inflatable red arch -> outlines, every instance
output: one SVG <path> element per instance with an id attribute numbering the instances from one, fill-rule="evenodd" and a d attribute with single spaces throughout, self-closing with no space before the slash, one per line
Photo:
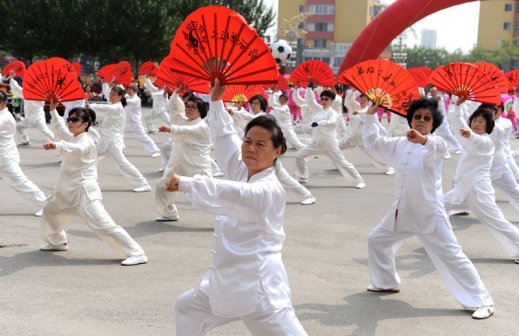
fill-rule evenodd
<path id="1" fill-rule="evenodd" d="M 441 10 L 454 6 L 470 2 L 474 2 L 474 0 L 397 0 L 375 17 L 358 36 L 350 48 L 342 62 L 339 70 L 339 74 L 357 64 L 366 60 L 373 59 L 377 59 L 387 46 L 401 33 L 410 26 L 429 15 Z"/>

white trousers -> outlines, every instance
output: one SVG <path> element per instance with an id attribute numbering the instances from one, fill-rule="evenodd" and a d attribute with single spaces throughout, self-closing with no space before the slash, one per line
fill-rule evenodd
<path id="1" fill-rule="evenodd" d="M 493 203 L 483 202 L 479 202 L 476 190 L 473 188 L 468 194 L 464 201 L 460 204 L 451 204 L 452 195 L 452 191 L 451 191 L 444 195 L 444 202 L 447 213 L 452 214 L 462 211 L 468 208 L 489 231 L 496 237 L 508 254 L 514 258 L 519 258 L 519 229 L 505 219 L 501 209 L 496 205 L 495 200 Z"/>
<path id="2" fill-rule="evenodd" d="M 170 155 L 171 157 L 171 152 L 173 144 L 173 142 L 171 138 L 167 138 L 169 139 L 164 143 L 163 144 L 161 148 L 161 164 L 165 167 L 166 167 L 169 161 Z"/>
<path id="3" fill-rule="evenodd" d="M 308 189 L 303 186 L 296 180 L 290 176 L 290 175 L 282 165 L 278 157 L 276 161 L 274 166 L 276 175 L 277 178 L 287 193 L 289 191 L 294 193 L 300 198 L 304 200 L 306 197 L 311 195 Z"/>
<path id="4" fill-rule="evenodd" d="M 238 320 L 242 320 L 250 332 L 254 335 L 285 336 L 285 335 L 300 336 L 307 335 L 295 314 L 294 310 L 292 306 L 276 309 L 271 307 L 265 294 L 261 286 L 258 295 L 257 311 L 244 316 L 233 318 L 220 317 L 213 314 L 211 310 L 209 298 L 207 294 L 209 289 L 209 283 L 205 277 L 201 284 L 195 297 L 194 288 L 180 295 L 175 304 L 176 324 L 176 335 L 189 336 L 202 336 L 209 335 L 208 332 L 214 328 Z"/>
<path id="5" fill-rule="evenodd" d="M 519 210 L 519 186 L 511 170 L 507 168 L 501 177 L 496 179 L 492 179 L 492 184 L 500 190 L 502 191 L 505 196 L 514 207 Z"/>
<path id="6" fill-rule="evenodd" d="M 368 238 L 368 263 L 371 282 L 376 287 L 384 289 L 399 287 L 401 282 L 396 270 L 395 261 L 395 255 L 406 239 L 416 235 L 441 277 L 447 288 L 458 302 L 465 308 L 475 308 L 494 304 L 480 277 L 473 264 L 464 253 L 448 223 L 439 218 L 435 232 L 429 233 L 417 233 L 409 231 L 390 231 L 379 225 L 371 232 Z"/>
<path id="7" fill-rule="evenodd" d="M 158 118 L 162 120 L 168 125 L 171 123 L 170 118 L 168 114 L 164 109 L 157 109 L 153 108 L 149 113 L 144 116 L 144 122 L 146 127 L 148 131 L 154 131 L 155 129 L 152 123 L 153 120 Z"/>
<path id="8" fill-rule="evenodd" d="M 287 147 L 294 147 L 298 150 L 299 150 L 305 147 L 305 144 L 300 141 L 295 132 L 293 128 L 289 127 L 291 128 L 286 128 L 282 129 L 284 137 L 285 137 L 287 145 Z"/>
<path id="9" fill-rule="evenodd" d="M 374 159 L 364 147 L 365 146 L 357 145 L 351 145 L 349 141 L 345 142 L 340 140 L 339 145 L 339 150 L 344 154 L 349 151 L 355 148 L 358 148 L 363 151 L 376 168 L 380 170 L 386 172 L 389 168 L 390 167 Z"/>
<path id="10" fill-rule="evenodd" d="M 441 125 L 435 130 L 435 134 L 438 135 L 445 140 L 448 145 L 448 146 L 451 151 L 455 151 L 462 150 L 462 146 L 460 144 L 454 136 L 451 130 L 448 122 L 446 117 L 444 117 L 444 119 Z"/>
<path id="11" fill-rule="evenodd" d="M 343 137 L 347 131 L 347 128 L 344 116 L 343 117 L 343 113 L 340 113 L 339 117 L 338 115 L 337 131 L 339 138 L 343 138 Z"/>
<path id="12" fill-rule="evenodd" d="M 132 135 L 140 141 L 144 148 L 144 149 L 150 153 L 154 153 L 159 151 L 159 149 L 155 143 L 146 133 L 142 125 L 136 125 L 135 129 L 131 131 L 125 131 L 125 136 L 130 134 Z"/>
<path id="13" fill-rule="evenodd" d="M 222 172 L 221 168 L 218 165 L 215 160 L 211 158 L 211 166 L 212 172 L 213 174 L 217 173 Z"/>
<path id="14" fill-rule="evenodd" d="M 350 182 L 359 183 L 364 181 L 361 176 L 352 164 L 346 160 L 340 151 L 336 146 L 331 146 L 328 148 L 320 147 L 315 144 L 311 144 L 298 151 L 296 158 L 296 176 L 302 178 L 308 179 L 308 173 L 307 162 L 314 158 L 315 156 L 324 154 L 329 157 L 334 165 L 337 166 L 342 175 Z"/>
<path id="15" fill-rule="evenodd" d="M 144 251 L 138 243 L 134 241 L 124 229 L 115 223 L 102 204 L 101 200 L 90 200 L 82 189 L 81 195 L 80 204 L 71 208 L 59 209 L 54 199 L 49 200 L 44 207 L 41 228 L 41 233 L 43 240 L 52 245 L 60 245 L 67 242 L 67 238 L 64 230 L 68 227 L 72 220 L 79 216 L 86 222 L 87 226 L 112 248 L 120 257 L 125 259 L 131 256 L 136 256 L 143 255 Z"/>
<path id="16" fill-rule="evenodd" d="M 124 177 L 132 184 L 136 187 L 148 184 L 146 180 L 136 167 L 128 161 L 121 148 L 117 148 L 119 147 L 113 143 L 110 144 L 105 152 L 98 152 L 97 162 L 98 162 L 107 156 L 111 157 L 115 162 L 119 170 Z"/>
<path id="17" fill-rule="evenodd" d="M 16 132 L 20 143 L 25 143 L 30 141 L 30 140 L 25 130 L 28 128 L 36 128 L 44 134 L 47 140 L 54 141 L 54 135 L 47 125 L 45 119 L 38 118 L 37 120 L 27 118 L 23 120 L 18 122 L 17 123 L 16 128 Z"/>
<path id="18" fill-rule="evenodd" d="M 519 180 L 519 168 L 516 163 L 512 155 L 507 155 L 507 162 L 516 180 Z"/>
<path id="19" fill-rule="evenodd" d="M 10 159 L 6 159 L 2 160 L 0 164 L 0 178 L 8 185 L 16 191 L 21 193 L 26 199 L 37 206 L 42 207 L 46 199 L 44 194 L 33 182 L 28 179 L 21 169 L 18 163 Z"/>

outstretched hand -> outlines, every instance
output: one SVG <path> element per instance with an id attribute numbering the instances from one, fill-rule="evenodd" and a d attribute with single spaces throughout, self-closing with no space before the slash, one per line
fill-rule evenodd
<path id="1" fill-rule="evenodd" d="M 50 102 L 50 107 L 49 109 L 50 111 L 55 110 L 56 110 L 56 109 L 59 104 L 59 102 L 57 103 L 54 102 L 52 98 Z"/>
<path id="2" fill-rule="evenodd" d="M 382 98 L 380 97 L 375 99 L 374 104 L 367 110 L 366 114 L 370 115 L 374 115 L 380 108 L 380 103 L 382 102 Z"/>
<path id="3" fill-rule="evenodd" d="M 49 140 L 48 140 L 43 144 L 43 148 L 44 146 L 45 150 L 49 150 L 57 148 L 56 147 L 56 143 L 53 142 Z"/>
<path id="4" fill-rule="evenodd" d="M 171 129 L 170 127 L 166 125 L 163 125 L 159 127 L 159 133 L 168 133 L 172 130 Z"/>
<path id="5" fill-rule="evenodd" d="M 225 86 L 221 86 L 218 78 L 215 79 L 215 84 L 211 90 L 211 95 L 210 95 L 212 103 L 213 102 L 221 100 L 221 98 L 227 87 Z"/>
<path id="6" fill-rule="evenodd" d="M 183 85 L 179 85 L 177 89 L 174 90 L 176 91 L 174 91 L 177 95 L 183 92 L 184 90 Z"/>
<path id="7" fill-rule="evenodd" d="M 460 132 L 463 137 L 467 138 L 471 136 L 471 130 L 467 128 L 466 129 L 462 128 L 461 130 L 460 128 Z"/>
<path id="8" fill-rule="evenodd" d="M 420 144 L 424 145 L 427 141 L 428 140 L 427 136 L 425 136 L 421 134 L 417 131 L 413 129 L 411 129 L 407 131 L 406 136 L 409 142 L 410 141 L 412 143 Z"/>
<path id="9" fill-rule="evenodd" d="M 464 96 L 462 97 L 458 97 L 458 98 L 455 104 L 456 106 L 460 106 L 461 104 L 465 102 L 465 98 Z"/>
<path id="10" fill-rule="evenodd" d="M 172 192 L 179 191 L 179 183 L 181 176 L 177 174 L 173 174 L 173 176 L 165 183 L 166 187 L 166 189 L 168 192 Z"/>

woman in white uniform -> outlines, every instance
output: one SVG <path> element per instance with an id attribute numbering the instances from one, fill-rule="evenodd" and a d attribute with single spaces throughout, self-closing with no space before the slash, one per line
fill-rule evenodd
<path id="1" fill-rule="evenodd" d="M 271 113 L 273 113 L 276 118 L 278 124 L 282 130 L 284 135 L 287 142 L 287 145 L 293 147 L 297 150 L 299 150 L 305 147 L 305 144 L 300 141 L 294 131 L 292 121 L 292 116 L 288 104 L 288 97 L 283 93 L 276 99 L 274 93 L 270 93 L 269 96 L 268 103 L 271 109 Z"/>
<path id="2" fill-rule="evenodd" d="M 14 138 L 16 130 L 16 123 L 14 118 L 7 108 L 7 94 L 0 90 L 0 178 L 8 185 L 15 190 L 21 193 L 30 202 L 41 208 L 46 200 L 44 193 L 31 181 L 26 176 L 20 168 L 19 164 L 20 160 L 19 153 Z M 42 216 L 40 210 L 35 216 Z"/>
<path id="3" fill-rule="evenodd" d="M 437 129 L 437 134 L 444 139 L 447 143 L 451 151 L 456 154 L 461 154 L 462 148 L 460 144 L 455 137 L 452 132 L 450 128 L 449 123 L 447 119 L 447 113 L 445 105 L 443 93 L 433 86 L 430 91 L 431 98 L 438 100 L 439 110 L 442 114 L 444 118 L 442 125 Z M 444 158 L 447 159 L 451 158 L 450 152 L 447 152 Z"/>
<path id="4" fill-rule="evenodd" d="M 164 125 L 159 128 L 159 132 L 168 132 L 173 142 L 170 157 L 162 178 L 158 180 L 156 184 L 155 201 L 156 210 L 159 215 L 156 219 L 158 221 L 175 221 L 179 219 L 178 212 L 174 200 L 177 193 L 166 192 L 165 182 L 169 180 L 174 174 L 181 174 L 185 176 L 203 175 L 212 178 L 212 173 L 210 152 L 211 150 L 211 143 L 209 126 L 203 120 L 207 114 L 207 109 L 205 104 L 200 98 L 190 97 L 186 103 L 185 108 L 185 113 L 176 107 L 170 106 L 172 124 L 170 126 Z M 173 105 L 176 104 L 176 99 L 172 99 L 169 104 Z"/>
<path id="5" fill-rule="evenodd" d="M 111 247 L 123 260 L 121 264 L 125 266 L 147 263 L 147 257 L 138 243 L 134 241 L 122 227 L 116 224 L 106 211 L 102 203 L 102 195 L 97 181 L 96 150 L 93 139 L 87 133 L 92 121 L 89 111 L 83 108 L 76 108 L 70 111 L 70 116 L 67 120 L 67 125 L 55 109 L 58 105 L 51 102 L 51 125 L 56 135 L 57 142 L 48 141 L 43 145 L 46 150 L 56 149 L 60 155 L 64 157 L 53 193 L 44 207 L 41 228 L 42 239 L 48 243 L 39 249 L 46 251 L 68 251 L 68 244 L 65 230 L 75 217 L 80 216 L 91 229 Z"/>
<path id="6" fill-rule="evenodd" d="M 109 99 L 112 104 L 87 104 L 87 107 L 92 108 L 96 113 L 97 117 L 103 119 L 100 124 L 100 129 L 101 137 L 99 142 L 96 147 L 97 149 L 97 160 L 99 161 L 109 155 L 115 162 L 120 172 L 129 182 L 135 186 L 134 192 L 147 192 L 152 190 L 147 181 L 135 166 L 128 161 L 123 152 L 124 147 L 124 139 L 123 141 L 125 118 L 124 105 L 126 105 L 126 100 L 124 97 L 124 90 L 118 86 L 113 86 L 109 94 Z"/>
<path id="7" fill-rule="evenodd" d="M 450 215 L 464 211 L 468 208 L 480 221 L 498 240 L 506 251 L 519 263 L 519 229 L 506 220 L 501 210 L 495 203 L 495 195 L 491 180 L 491 169 L 495 148 L 490 136 L 494 127 L 494 122 L 492 113 L 483 107 L 479 108 L 470 116 L 468 126 L 464 119 L 460 107 L 464 99 L 457 99 L 455 108 L 448 113 L 452 128 L 460 131 L 456 135 L 464 149 L 457 166 L 456 175 L 453 180 L 453 189 L 444 196 L 445 207 Z"/>
<path id="8" fill-rule="evenodd" d="M 24 108 L 25 118 L 17 123 L 16 131 L 20 145 L 26 146 L 30 144 L 30 140 L 25 130 L 28 128 L 36 128 L 45 135 L 47 140 L 54 140 L 54 134 L 51 132 L 46 123 L 44 108 L 45 103 L 44 101 L 24 100 Z M 12 93 L 23 99 L 23 89 L 11 76 L 10 85 Z"/>
<path id="9" fill-rule="evenodd" d="M 494 311 L 493 302 L 474 266 L 462 251 L 454 234 L 442 201 L 443 194 L 441 185 L 443 156 L 448 147 L 444 140 L 432 134 L 441 124 L 443 119 L 436 100 L 422 98 L 412 102 L 407 114 L 411 127 L 406 137 L 396 138 L 380 136 L 375 114 L 379 107 L 377 103 L 368 110 L 364 120 L 363 141 L 366 148 L 375 158 L 395 168 L 396 172 L 395 198 L 391 209 L 382 221 L 368 236 L 368 262 L 371 284 L 367 289 L 374 292 L 399 292 L 401 283 L 395 267 L 395 254 L 405 241 L 413 236 L 417 236 L 448 289 L 458 302 L 466 309 L 477 309 L 472 316 L 477 319 L 488 318 Z"/>
<path id="10" fill-rule="evenodd" d="M 332 162 L 339 170 L 347 181 L 352 182 L 356 184 L 356 188 L 361 189 L 366 186 L 361 176 L 352 164 L 347 161 L 339 150 L 338 145 L 336 132 L 337 118 L 337 113 L 331 106 L 335 98 L 335 94 L 330 91 L 322 91 L 321 98 L 322 105 L 316 102 L 314 93 L 309 86 L 305 93 L 305 100 L 307 107 L 313 117 L 311 127 L 313 127 L 312 134 L 312 139 L 309 145 L 297 152 L 296 159 L 296 175 L 299 182 L 304 183 L 308 182 L 308 173 L 307 162 L 316 156 L 324 154 L 330 158 Z"/>
<path id="11" fill-rule="evenodd" d="M 150 79 L 146 76 L 144 87 L 151 93 L 152 101 L 152 109 L 144 118 L 145 125 L 149 133 L 154 133 L 155 129 L 152 123 L 154 119 L 158 118 L 168 124 L 170 123 L 170 119 L 168 114 L 166 108 L 168 102 L 167 97 L 167 92 L 164 90 L 158 88 L 151 83 Z"/>
<path id="12" fill-rule="evenodd" d="M 185 193 L 197 209 L 216 215 L 214 255 L 210 269 L 194 288 L 181 295 L 176 301 L 176 335 L 206 335 L 213 328 L 241 319 L 253 335 L 307 335 L 296 316 L 290 300 L 290 290 L 286 273 L 281 258 L 282 244 L 285 238 L 283 219 L 286 200 L 284 191 L 274 173 L 274 162 L 287 148 L 280 128 L 270 116 L 257 117 L 248 124 L 243 143 L 236 133 L 232 120 L 220 99 L 226 87 L 220 87 L 217 79 L 211 95 L 211 115 L 209 122 L 217 160 L 230 181 L 213 179 L 203 176 L 187 177 L 174 175 L 167 185 L 169 190 L 179 190 Z"/>

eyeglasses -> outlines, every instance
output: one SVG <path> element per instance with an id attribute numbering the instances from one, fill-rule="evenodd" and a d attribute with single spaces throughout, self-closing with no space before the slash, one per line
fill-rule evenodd
<path id="1" fill-rule="evenodd" d="M 328 97 L 323 97 L 325 98 L 321 98 L 321 101 L 331 101 L 332 99 Z"/>
<path id="2" fill-rule="evenodd" d="M 185 110 L 196 110 L 198 109 L 196 105 L 185 105 Z"/>
<path id="3" fill-rule="evenodd" d="M 413 117 L 414 120 L 418 120 L 418 121 L 422 119 L 423 118 L 425 122 L 428 122 L 432 120 L 432 117 L 427 115 L 423 116 L 418 114 L 414 114 Z"/>
<path id="4" fill-rule="evenodd" d="M 79 121 L 80 121 L 84 122 L 78 117 L 70 117 L 66 119 L 67 123 L 71 123 L 69 122 L 75 123 Z"/>

